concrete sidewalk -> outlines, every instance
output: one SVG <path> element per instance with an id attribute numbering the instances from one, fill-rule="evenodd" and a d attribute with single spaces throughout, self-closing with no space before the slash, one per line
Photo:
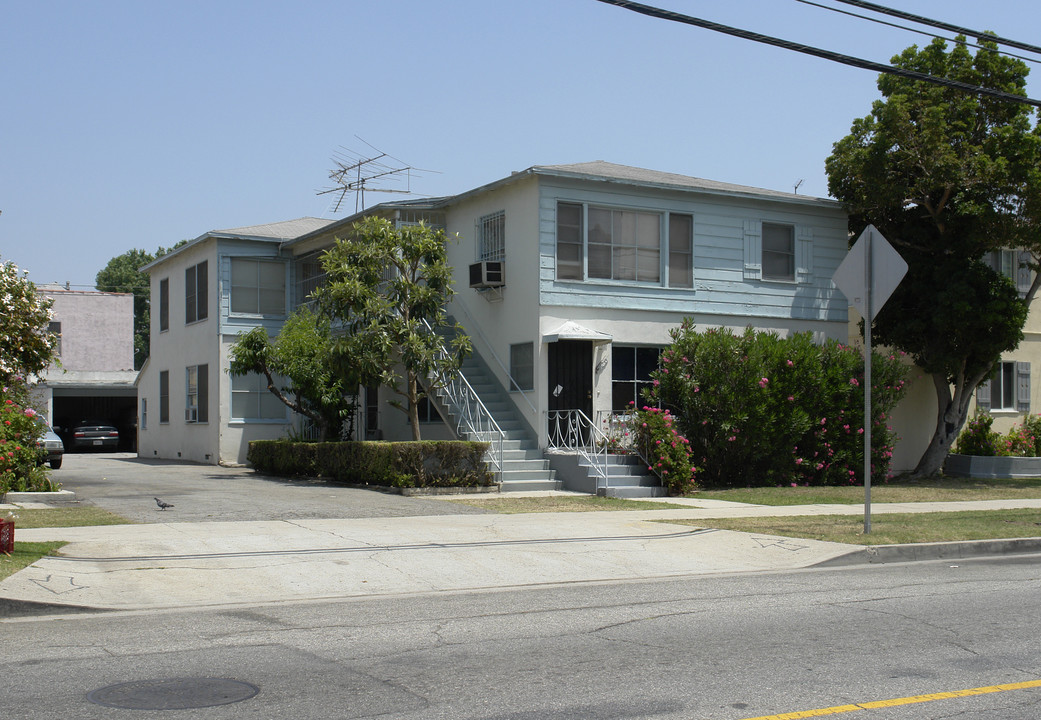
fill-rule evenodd
<path id="1" fill-rule="evenodd" d="M 575 513 L 439 515 L 435 516 L 188 523 L 173 522 L 172 511 L 155 524 L 16 530 L 17 541 L 68 541 L 59 557 L 46 557 L 0 583 L 0 616 L 48 608 L 57 612 L 79 608 L 136 610 L 518 587 L 558 583 L 633 580 L 715 573 L 797 569 L 822 564 L 901 560 L 1014 552 L 1041 552 L 1041 539 L 874 548 L 664 524 L 652 520 L 791 515 L 863 514 L 859 505 L 756 506 L 716 501 L 670 499 L 683 509 Z M 1041 500 L 872 505 L 872 513 L 1040 508 Z"/>

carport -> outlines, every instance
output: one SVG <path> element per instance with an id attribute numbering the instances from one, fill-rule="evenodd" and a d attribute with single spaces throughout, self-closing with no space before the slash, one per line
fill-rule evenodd
<path id="1" fill-rule="evenodd" d="M 66 372 L 38 387 L 46 397 L 49 419 L 66 446 L 70 445 L 68 434 L 73 426 L 83 420 L 98 420 L 115 426 L 120 431 L 120 451 L 135 452 L 137 443 L 137 389 L 134 382 L 138 373 L 131 371 L 112 372 Z"/>

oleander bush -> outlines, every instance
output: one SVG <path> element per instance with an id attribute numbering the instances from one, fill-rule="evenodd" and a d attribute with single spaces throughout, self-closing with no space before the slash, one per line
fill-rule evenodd
<path id="1" fill-rule="evenodd" d="M 672 344 L 664 350 L 646 404 L 670 410 L 678 434 L 688 440 L 693 463 L 698 467 L 698 484 L 708 487 L 738 487 L 786 484 L 815 485 L 861 484 L 863 480 L 864 361 L 858 349 L 830 340 L 817 344 L 808 332 L 783 338 L 771 332 L 748 329 L 741 335 L 727 329 L 696 330 L 689 319 L 672 332 Z M 900 357 L 872 353 L 872 480 L 887 479 L 895 437 L 887 418 L 904 391 L 908 369 Z"/>
<path id="2" fill-rule="evenodd" d="M 1026 415 L 1021 424 L 1012 427 L 1007 434 L 1003 435 L 992 429 L 993 417 L 985 412 L 979 412 L 968 421 L 956 440 L 953 452 L 960 455 L 1034 457 L 1041 456 L 1041 415 Z"/>

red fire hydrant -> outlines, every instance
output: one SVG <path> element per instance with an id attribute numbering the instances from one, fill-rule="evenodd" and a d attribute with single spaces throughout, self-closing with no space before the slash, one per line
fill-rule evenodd
<path id="1" fill-rule="evenodd" d="M 10 555 L 13 551 L 15 528 L 15 524 L 13 520 L 0 518 L 0 553 Z"/>

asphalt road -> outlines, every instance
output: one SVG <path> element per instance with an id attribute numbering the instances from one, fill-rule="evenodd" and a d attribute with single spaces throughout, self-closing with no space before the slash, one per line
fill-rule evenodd
<path id="1" fill-rule="evenodd" d="M 317 603 L 288 603 L 157 613 L 125 613 L 3 620 L 4 651 L 0 656 L 0 704 L 6 716 L 25 719 L 138 717 L 145 713 L 97 705 L 87 694 L 105 689 L 100 698 L 128 702 L 125 683 L 134 683 L 137 699 L 166 698 L 159 682 L 179 678 L 217 678 L 249 684 L 258 694 L 228 705 L 168 713 L 173 718 L 394 718 L 398 720 L 739 720 L 845 707 L 837 716 L 873 720 L 1034 720 L 1041 715 L 1041 688 L 1027 686 L 1041 678 L 1040 558 L 1020 556 L 1014 559 L 921 563 L 793 572 L 691 577 L 649 582 L 575 584 L 497 592 L 424 594 Z M 961 696 L 963 691 L 988 686 L 1007 686 L 984 694 Z"/>
<path id="2" fill-rule="evenodd" d="M 62 467 L 51 475 L 66 489 L 75 492 L 78 502 L 99 506 L 135 522 L 187 522 L 329 518 L 397 517 L 452 514 L 481 513 L 480 509 L 423 497 L 408 497 L 372 490 L 343 487 L 322 481 L 290 481 L 258 474 L 249 469 L 142 459 L 131 453 L 80 454 L 65 454 Z M 173 504 L 173 508 L 161 512 L 154 497 Z"/>

